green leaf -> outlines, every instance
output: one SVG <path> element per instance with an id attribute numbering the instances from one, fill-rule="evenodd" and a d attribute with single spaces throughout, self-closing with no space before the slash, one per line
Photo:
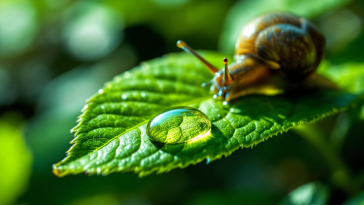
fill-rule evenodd
<path id="1" fill-rule="evenodd" d="M 346 90 L 347 91 L 355 93 L 363 93 L 364 89 L 364 64 L 356 63 L 348 63 L 337 65 L 332 65 L 328 62 L 325 62 L 323 66 L 321 66 L 318 72 L 326 76 L 336 82 L 341 88 Z"/>
<path id="2" fill-rule="evenodd" d="M 337 91 L 325 91 L 319 90 L 309 94 L 267 96 L 259 95 L 253 95 L 240 98 L 226 104 L 219 100 L 214 100 L 207 88 L 202 88 L 201 84 L 210 80 L 212 76 L 202 64 L 186 53 L 179 53 L 148 61 L 130 71 L 116 77 L 88 101 L 79 120 L 79 124 L 73 129 L 76 136 L 66 158 L 62 161 L 54 165 L 54 173 L 58 176 L 85 172 L 91 174 L 100 174 L 104 175 L 119 171 L 131 171 L 138 172 L 140 176 L 146 175 L 154 172 L 165 172 L 175 168 L 183 168 L 191 164 L 195 164 L 205 159 L 214 160 L 229 155 L 240 147 L 251 147 L 273 136 L 286 131 L 297 125 L 312 122 L 333 114 L 347 109 L 364 96 Z M 182 144 L 164 144 L 151 142 L 146 134 L 146 127 L 149 120 L 155 115 L 166 109 L 175 106 L 187 106 L 199 109 L 208 116 L 212 123 L 212 128 L 210 134 L 203 138 Z M 210 53 L 202 53 L 213 64 L 221 66 L 223 54 Z"/>
<path id="3" fill-rule="evenodd" d="M 328 61 L 324 61 L 318 70 L 319 74 L 326 76 L 331 79 L 338 84 L 340 88 L 346 91 L 359 94 L 364 93 L 364 63 L 347 63 L 335 65 L 331 65 Z M 361 103 L 357 104 L 354 108 L 350 110 L 350 116 L 351 124 L 355 122 L 359 119 L 364 119 L 364 101 L 361 101 Z"/>
<path id="4" fill-rule="evenodd" d="M 282 200 L 280 204 L 283 205 L 300 205 L 317 204 L 324 205 L 328 203 L 329 195 L 329 191 L 328 187 L 318 182 L 313 182 L 301 186 L 294 190 L 290 192 L 288 196 L 287 196 Z"/>

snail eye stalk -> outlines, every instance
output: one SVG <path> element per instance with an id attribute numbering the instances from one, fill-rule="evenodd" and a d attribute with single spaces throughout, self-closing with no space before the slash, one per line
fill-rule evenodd
<path id="1" fill-rule="evenodd" d="M 195 51 L 184 42 L 185 41 L 178 40 L 177 42 L 177 46 L 182 49 L 186 52 L 198 58 L 208 69 L 213 75 L 220 70 L 218 69 L 213 66 L 203 58 Z"/>
<path id="2" fill-rule="evenodd" d="M 233 82 L 233 80 L 232 76 L 229 71 L 228 68 L 228 59 L 226 58 L 223 59 L 225 65 L 223 75 L 223 85 L 225 86 Z"/>

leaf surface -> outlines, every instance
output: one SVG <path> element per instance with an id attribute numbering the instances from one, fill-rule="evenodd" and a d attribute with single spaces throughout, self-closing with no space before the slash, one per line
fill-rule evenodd
<path id="1" fill-rule="evenodd" d="M 201 87 L 202 83 L 207 82 L 213 77 L 197 60 L 185 53 L 170 54 L 147 62 L 135 68 L 116 77 L 88 101 L 79 120 L 79 124 L 74 128 L 75 138 L 66 158 L 62 161 L 54 165 L 54 173 L 58 176 L 85 172 L 91 174 L 107 174 L 120 171 L 135 171 L 141 176 L 156 172 L 161 173 L 176 168 L 183 168 L 191 164 L 195 164 L 205 159 L 214 160 L 229 155 L 240 147 L 251 147 L 273 136 L 286 131 L 300 124 L 309 123 L 323 118 L 327 116 L 347 109 L 364 97 L 357 94 L 352 94 L 339 91 L 328 91 L 320 90 L 307 94 L 267 96 L 259 95 L 253 95 L 240 98 L 226 104 L 219 100 L 214 100 L 209 92 L 208 88 Z M 212 126 L 210 134 L 200 139 L 181 144 L 163 144 L 150 141 L 146 133 L 147 122 L 163 110 L 175 106 L 188 106 L 198 109 L 207 115 L 212 122 Z M 202 53 L 213 65 L 222 65 L 223 55 L 210 52 Z"/>

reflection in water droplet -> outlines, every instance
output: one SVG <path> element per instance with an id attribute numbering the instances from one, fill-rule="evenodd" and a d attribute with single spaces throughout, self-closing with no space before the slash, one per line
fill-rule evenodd
<path id="1" fill-rule="evenodd" d="M 177 144 L 184 143 L 190 141 L 199 139 L 205 136 L 210 131 L 211 127 L 211 122 L 205 114 L 198 110 L 193 108 L 187 107 L 177 107 L 163 112 L 150 120 L 147 126 L 147 133 L 150 140 L 153 141 L 168 144 Z"/>

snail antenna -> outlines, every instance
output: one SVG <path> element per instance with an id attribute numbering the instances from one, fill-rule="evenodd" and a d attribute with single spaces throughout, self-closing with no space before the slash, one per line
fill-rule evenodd
<path id="1" fill-rule="evenodd" d="M 226 58 L 224 58 L 223 61 L 225 65 L 223 75 L 223 84 L 226 85 L 231 84 L 229 83 L 233 82 L 233 80 L 232 76 L 229 71 L 228 68 L 228 59 Z"/>
<path id="2" fill-rule="evenodd" d="M 213 75 L 217 72 L 220 70 L 216 68 L 209 63 L 203 58 L 198 54 L 190 47 L 183 41 L 179 40 L 177 42 L 177 46 L 182 49 L 186 52 L 198 58 L 209 70 Z"/>

